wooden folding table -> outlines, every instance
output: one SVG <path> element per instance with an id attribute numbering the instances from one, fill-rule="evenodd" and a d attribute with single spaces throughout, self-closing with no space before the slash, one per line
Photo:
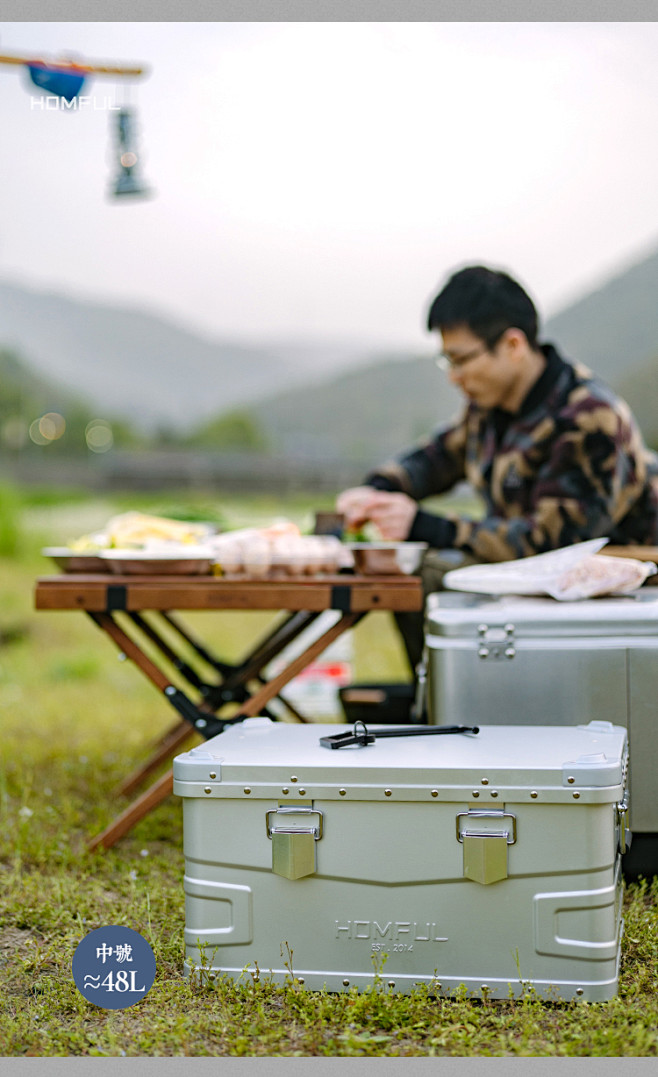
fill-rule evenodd
<path id="1" fill-rule="evenodd" d="M 131 794 L 145 778 L 176 753 L 193 732 L 209 739 L 229 724 L 269 712 L 268 707 L 282 689 L 334 641 L 370 611 L 422 611 L 423 602 L 421 578 L 409 576 L 365 576 L 348 574 L 256 580 L 208 576 L 92 575 L 70 573 L 37 580 L 35 605 L 38 610 L 80 610 L 86 612 L 156 687 L 180 717 L 160 741 L 150 758 L 123 781 L 118 792 Z M 229 664 L 210 652 L 210 648 L 179 620 L 178 611 L 284 611 L 286 616 L 255 643 L 239 664 Z M 110 847 L 172 791 L 173 777 L 170 769 L 88 844 L 90 848 Z M 337 620 L 310 643 L 277 674 L 267 680 L 265 669 L 326 610 L 337 610 Z M 309 720 L 283 699 L 294 720 Z"/>

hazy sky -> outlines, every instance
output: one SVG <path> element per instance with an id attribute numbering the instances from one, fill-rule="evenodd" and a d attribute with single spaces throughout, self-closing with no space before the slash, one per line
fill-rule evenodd
<path id="1" fill-rule="evenodd" d="M 286 336 L 330 335 L 428 346 L 422 326 L 427 302 L 451 268 L 479 260 L 507 268 L 527 285 L 545 316 L 658 245 L 655 180 L 658 173 L 658 23 L 470 23 L 366 22 L 64 23 L 0 23 L 0 52 L 147 63 L 152 73 L 132 86 L 131 96 L 138 110 L 144 176 L 157 192 L 151 200 L 109 200 L 106 193 L 114 173 L 110 105 L 124 100 L 124 84 L 99 76 L 84 89 L 92 101 L 75 112 L 46 111 L 23 69 L 0 65 L 1 174 L 0 279 L 154 309 L 209 334 L 265 341 Z"/>

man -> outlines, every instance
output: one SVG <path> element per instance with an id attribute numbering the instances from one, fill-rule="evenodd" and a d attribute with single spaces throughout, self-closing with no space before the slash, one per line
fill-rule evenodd
<path id="1" fill-rule="evenodd" d="M 372 521 L 386 540 L 425 540 L 432 548 L 426 557 L 423 575 L 425 591 L 440 589 L 443 573 L 459 564 L 504 561 L 528 556 L 604 535 L 614 544 L 658 544 L 658 461 L 647 449 L 628 405 L 585 367 L 565 361 L 552 344 L 538 344 L 538 316 L 529 295 L 507 274 L 478 265 L 456 272 L 430 305 L 428 329 L 439 333 L 443 348 L 436 362 L 466 397 L 465 411 L 457 421 L 439 430 L 427 442 L 368 475 L 363 486 L 343 492 L 336 502 L 350 528 Z M 484 518 L 476 521 L 456 515 L 435 516 L 417 506 L 424 498 L 445 492 L 464 479 L 484 501 Z M 412 667 L 420 660 L 423 622 L 417 614 L 399 618 Z"/>

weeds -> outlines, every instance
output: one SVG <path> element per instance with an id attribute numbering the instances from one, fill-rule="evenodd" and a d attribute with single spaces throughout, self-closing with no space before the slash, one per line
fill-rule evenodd
<path id="1" fill-rule="evenodd" d="M 119 664 L 108 642 L 79 614 L 36 614 L 31 610 L 33 577 L 51 570 L 35 554 L 32 540 L 21 559 L 0 559 L 0 577 L 4 598 L 0 630 L 19 621 L 27 631 L 0 647 L 0 704 L 3 726 L 0 754 L 0 1056 L 102 1057 L 173 1056 L 462 1057 L 466 1056 L 655 1057 L 658 1053 L 658 882 L 641 881 L 627 887 L 622 971 L 618 996 L 607 1004 L 553 1003 L 540 1000 L 528 984 L 520 998 L 471 1000 L 464 991 L 449 999 L 436 997 L 430 984 L 397 996 L 386 985 L 384 959 L 377 954 L 371 985 L 360 993 L 353 988 L 341 994 L 307 990 L 296 975 L 292 942 L 281 947 L 287 981 L 279 986 L 253 962 L 236 983 L 221 975 L 185 976 L 182 828 L 180 802 L 172 797 L 138 824 L 107 853 L 86 853 L 86 836 L 106 825 L 124 803 L 115 801 L 113 789 L 172 722 L 155 691 L 127 664 Z M 74 986 L 70 966 L 77 943 L 88 931 L 110 924 L 125 924 L 144 935 L 156 953 L 157 975 L 150 993 L 132 1008 L 110 1012 L 87 1003 Z M 357 629 L 357 677 L 373 679 L 387 662 L 387 681 L 404 672 L 395 644 L 376 614 Z M 226 634 L 219 624 L 216 644 L 230 654 L 253 635 L 254 624 L 234 617 Z M 200 966 L 221 966 L 221 955 L 200 948 Z"/>

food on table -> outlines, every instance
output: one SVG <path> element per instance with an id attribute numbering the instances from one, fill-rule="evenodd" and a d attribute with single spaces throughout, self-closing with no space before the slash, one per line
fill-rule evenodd
<path id="1" fill-rule="evenodd" d="M 228 576 L 247 576 L 254 577 L 311 575 L 337 572 L 343 567 L 351 567 L 352 559 L 350 554 L 338 539 L 332 536 L 302 535 L 298 527 L 285 520 L 266 528 L 249 528 L 214 536 L 208 541 L 216 558 L 215 572 Z"/>
<path id="2" fill-rule="evenodd" d="M 106 558 L 113 571 L 138 571 L 142 562 L 145 571 L 170 571 L 163 558 L 178 559 L 180 572 L 185 571 L 185 557 L 207 558 L 213 572 L 218 575 L 254 578 L 326 574 L 332 574 L 354 565 L 351 552 L 334 536 L 302 535 L 298 526 L 287 520 L 274 521 L 269 527 L 253 527 L 218 534 L 209 526 L 135 512 L 129 512 L 111 518 L 103 530 L 77 538 L 65 549 L 45 548 L 46 556 L 66 554 L 66 559 L 57 561 L 65 571 L 74 571 L 72 557 L 95 556 L 101 567 L 89 566 L 86 571 L 107 570 Z M 123 560 L 128 555 L 133 555 L 129 563 Z"/>
<path id="3" fill-rule="evenodd" d="M 357 528 L 353 529 L 346 528 L 344 535 L 345 542 L 358 542 L 362 543 L 369 542 L 382 542 L 382 535 L 380 529 L 374 522 L 369 521 Z"/>
<path id="4" fill-rule="evenodd" d="M 209 526 L 135 512 L 128 512 L 111 518 L 102 531 L 80 537 L 69 544 L 69 548 L 77 552 L 90 551 L 101 549 L 143 549 L 159 544 L 173 543 L 187 545 L 195 545 L 205 541 L 211 532 Z"/>

